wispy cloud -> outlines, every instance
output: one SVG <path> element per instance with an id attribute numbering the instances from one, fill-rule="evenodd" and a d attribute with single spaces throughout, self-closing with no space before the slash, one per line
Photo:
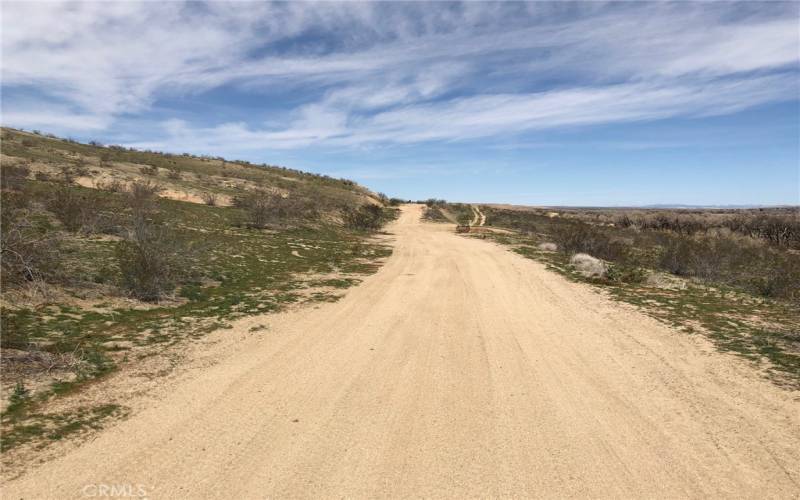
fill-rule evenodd
<path id="1" fill-rule="evenodd" d="M 797 98 L 798 60 L 798 4 L 766 4 L 760 9 L 726 4 L 585 4 L 579 12 L 571 5 L 554 3 L 376 4 L 349 3 L 209 4 L 164 2 L 32 3 L 3 2 L 3 124 L 80 132 L 105 129 L 131 116 L 147 119 L 154 109 L 163 117 L 158 134 L 143 134 L 136 145 L 163 149 L 218 150 L 287 149 L 314 146 L 352 147 L 375 144 L 465 140 L 535 130 L 732 113 L 753 106 Z M 203 123 L 170 117 L 157 106 L 160 100 L 208 91 L 230 85 L 250 96 L 253 113 L 247 121 L 229 121 L 200 113 Z M 273 96 L 288 91 L 301 97 L 287 109 L 271 107 Z M 49 104 L 14 97 L 17 90 L 39 93 Z"/>
<path id="2" fill-rule="evenodd" d="M 428 141 L 453 141 L 512 134 L 533 130 L 662 119 L 677 116 L 707 116 L 731 113 L 751 106 L 784 98 L 796 89 L 797 81 L 793 75 L 781 74 L 738 80 L 715 81 L 695 84 L 665 86 L 660 83 L 633 83 L 521 94 L 480 95 L 404 106 L 353 118 L 354 107 L 343 109 L 327 102 L 311 104 L 300 109 L 299 116 L 280 129 L 253 129 L 242 123 L 230 123 L 208 128 L 197 128 L 180 121 L 171 121 L 164 125 L 169 140 L 135 143 L 137 147 L 160 149 L 170 146 L 180 149 L 213 151 L 222 149 L 249 150 L 262 148 L 266 145 L 274 149 L 303 147 L 322 142 L 332 146 L 355 146 L 367 143 L 408 143 Z"/>

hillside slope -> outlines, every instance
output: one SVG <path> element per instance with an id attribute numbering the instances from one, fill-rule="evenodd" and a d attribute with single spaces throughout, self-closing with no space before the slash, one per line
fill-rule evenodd
<path id="1" fill-rule="evenodd" d="M 337 300 L 342 291 L 376 269 L 391 248 L 371 237 L 394 213 L 375 194 L 352 182 L 288 169 L 185 155 L 172 155 L 85 144 L 3 128 L 0 167 L 2 186 L 2 352 L 2 450 L 31 449 L 101 425 L 108 417 L 124 413 L 124 407 L 112 393 L 102 404 L 80 399 L 86 384 L 132 369 L 148 358 L 161 356 L 165 349 L 219 328 L 240 317 L 280 310 L 292 304 Z"/>
<path id="2" fill-rule="evenodd" d="M 377 201 L 376 195 L 353 181 L 264 164 L 258 165 L 243 161 L 232 161 L 217 157 L 203 157 L 184 154 L 180 155 L 128 149 L 118 146 L 103 146 L 99 144 L 83 144 L 70 140 L 6 128 L 2 128 L 2 164 L 6 166 L 24 164 L 28 166 L 32 178 L 56 178 L 71 177 L 76 184 L 86 187 L 104 189 L 118 182 L 125 183 L 155 178 L 163 188 L 160 196 L 176 200 L 203 203 L 207 193 L 216 194 L 218 205 L 230 205 L 233 198 L 246 190 L 268 189 L 287 195 L 312 196 L 325 206 L 371 200 Z"/>

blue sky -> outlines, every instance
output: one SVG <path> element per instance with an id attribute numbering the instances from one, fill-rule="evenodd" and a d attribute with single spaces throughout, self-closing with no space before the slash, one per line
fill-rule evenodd
<path id="1" fill-rule="evenodd" d="M 2 2 L 2 124 L 77 138 L 168 151 L 208 154 L 288 166 L 353 179 L 386 194 L 415 199 L 434 196 L 460 201 L 550 205 L 723 204 L 800 204 L 800 2 L 703 3 L 591 2 L 352 3 Z"/>

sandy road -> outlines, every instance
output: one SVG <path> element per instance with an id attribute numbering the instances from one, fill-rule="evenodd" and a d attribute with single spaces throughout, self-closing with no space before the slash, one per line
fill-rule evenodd
<path id="1" fill-rule="evenodd" d="M 100 434 L 96 439 L 6 485 L 3 498 L 95 496 L 98 484 L 142 486 L 151 498 L 378 497 L 448 497 L 481 496 L 548 497 L 797 497 L 800 493 L 800 407 L 793 394 L 774 387 L 733 356 L 716 353 L 700 338 L 678 333 L 491 243 L 456 236 L 448 226 L 419 223 L 420 207 L 408 206 L 391 230 L 396 234 L 395 253 L 383 268 L 337 303 L 265 318 L 271 329 L 262 336 L 249 337 L 218 363 L 176 381 L 146 409 Z"/>

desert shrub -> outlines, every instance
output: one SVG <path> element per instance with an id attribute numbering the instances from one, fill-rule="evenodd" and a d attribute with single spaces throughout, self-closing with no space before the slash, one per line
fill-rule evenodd
<path id="1" fill-rule="evenodd" d="M 369 204 L 364 204 L 357 208 L 349 207 L 344 208 L 342 212 L 342 217 L 346 227 L 359 231 L 372 231 L 380 229 L 383 223 L 383 212 L 380 206 Z"/>
<path id="2" fill-rule="evenodd" d="M 764 239 L 778 246 L 783 245 L 800 246 L 800 219 L 797 215 L 791 216 L 771 215 L 761 214 L 763 215 L 753 216 L 739 215 L 725 221 L 725 226 L 734 231 L 756 238 Z"/>
<path id="3" fill-rule="evenodd" d="M 87 192 L 66 186 L 60 186 L 52 192 L 44 204 L 47 210 L 53 213 L 67 231 L 74 232 L 90 229 L 96 222 L 98 215 L 98 209 L 96 197 L 91 195 Z"/>
<path id="4" fill-rule="evenodd" d="M 469 213 L 465 212 L 461 211 L 463 212 L 459 212 L 456 218 L 458 224 L 464 226 L 470 225 L 473 219 L 473 216 Z"/>
<path id="5" fill-rule="evenodd" d="M 234 197 L 233 202 L 234 206 L 244 209 L 246 214 L 246 225 L 257 228 L 280 225 L 285 225 L 289 223 L 312 218 L 318 214 L 315 205 L 308 199 L 290 196 L 286 197 L 276 193 L 261 191 L 257 191 L 241 196 Z"/>
<path id="6" fill-rule="evenodd" d="M 27 165 L 21 164 L 14 165 L 3 166 L 0 169 L 0 187 L 3 190 L 11 190 L 18 191 L 22 189 L 28 176 L 30 171 Z"/>
<path id="7" fill-rule="evenodd" d="M 617 218 L 614 223 L 617 226 L 623 228 L 627 228 L 633 226 L 634 226 L 634 221 L 626 214 Z"/>
<path id="8" fill-rule="evenodd" d="M 747 250 L 752 250 L 742 242 L 737 242 L 729 238 L 721 238 L 707 237 L 701 238 L 671 237 L 664 245 L 659 263 L 661 268 L 676 275 L 700 278 L 713 281 L 730 282 L 732 277 L 746 260 L 755 257 Z"/>
<path id="9" fill-rule="evenodd" d="M 218 197 L 216 193 L 210 192 L 205 192 L 201 194 L 201 197 L 204 203 L 209 206 L 216 206 L 218 202 Z"/>
<path id="10" fill-rule="evenodd" d="M 484 207 L 482 210 L 486 218 L 485 225 L 490 226 L 494 226 L 505 227 L 517 230 L 526 235 L 530 236 L 540 233 L 549 232 L 553 224 L 551 220 L 536 213 L 525 211 L 495 209 L 490 207 Z"/>
<path id="11" fill-rule="evenodd" d="M 111 151 L 102 151 L 99 155 L 99 162 L 102 167 L 110 167 L 111 165 L 112 155 Z"/>
<path id="12" fill-rule="evenodd" d="M 58 233 L 39 226 L 36 218 L 26 202 L 21 196 L 4 195 L 0 226 L 0 267 L 2 271 L 1 281 L 3 285 L 35 282 L 52 281 L 59 275 L 62 244 Z"/>
<path id="13" fill-rule="evenodd" d="M 663 213 L 658 214 L 646 215 L 639 218 L 637 226 L 644 229 L 671 231 L 681 235 L 691 235 L 707 228 L 698 218 L 691 215 Z"/>
<path id="14" fill-rule="evenodd" d="M 400 205 L 404 203 L 404 200 L 397 198 L 393 197 L 389 199 L 389 205 L 395 207 Z"/>
<path id="15" fill-rule="evenodd" d="M 157 184 L 149 180 L 134 181 L 130 184 L 127 195 L 129 205 L 133 212 L 135 218 L 141 218 L 145 217 L 155 209 L 155 202 L 158 194 L 162 188 Z"/>
<path id="16" fill-rule="evenodd" d="M 121 286 L 133 296 L 143 301 L 156 302 L 175 289 L 179 281 L 186 273 L 185 248 L 181 246 L 173 233 L 163 226 L 158 226 L 141 219 L 135 219 L 124 240 L 117 244 L 116 255 L 121 277 Z"/>
<path id="17" fill-rule="evenodd" d="M 119 230 L 120 220 L 114 205 L 108 199 L 101 196 L 95 191 L 91 190 L 60 185 L 57 189 L 50 193 L 44 204 L 47 210 L 53 214 L 61 223 L 64 229 L 71 232 L 116 234 Z"/>
<path id="18" fill-rule="evenodd" d="M 800 256 L 791 253 L 779 251 L 767 245 L 740 237 L 701 237 L 697 238 L 675 237 L 668 240 L 663 246 L 658 267 L 676 275 L 695 278 L 736 287 L 761 296 L 793 299 L 800 296 Z"/>
<path id="19" fill-rule="evenodd" d="M 559 250 L 564 253 L 571 254 L 586 252 L 593 248 L 595 240 L 595 234 L 588 225 L 577 223 L 573 224 L 563 224 L 555 227 L 552 232 L 552 236 L 556 243 Z"/>
<path id="20" fill-rule="evenodd" d="M 34 176 L 35 180 L 42 182 L 49 182 L 53 180 L 52 176 L 46 172 L 42 171 L 38 171 L 34 173 Z"/>
<path id="21" fill-rule="evenodd" d="M 768 267 L 761 272 L 751 276 L 747 283 L 748 287 L 754 292 L 765 297 L 780 298 L 796 301 L 800 300 L 800 257 L 774 254 L 768 262 Z"/>
<path id="22" fill-rule="evenodd" d="M 537 247 L 541 250 L 550 252 L 554 252 L 558 250 L 558 246 L 554 243 L 546 242 L 544 243 L 540 243 Z"/>
<path id="23" fill-rule="evenodd" d="M 181 174 L 179 170 L 175 169 L 170 169 L 167 174 L 167 177 L 170 179 L 177 180 L 181 179 Z"/>
<path id="24" fill-rule="evenodd" d="M 231 205 L 236 208 L 247 209 L 251 202 L 253 194 L 251 193 L 240 194 L 234 195 L 231 199 Z"/>
<path id="25" fill-rule="evenodd" d="M 159 170 L 157 166 L 151 165 L 141 166 L 140 170 L 142 174 L 150 176 L 158 176 Z"/>
<path id="26" fill-rule="evenodd" d="M 61 165 L 58 177 L 59 177 L 61 182 L 68 184 L 72 184 L 75 182 L 76 174 L 74 167 L 71 165 Z"/>
<path id="27" fill-rule="evenodd" d="M 441 222 L 448 222 L 448 219 L 444 215 L 439 207 L 426 207 L 422 217 L 423 219 L 432 221 Z"/>
<path id="28" fill-rule="evenodd" d="M 692 274 L 693 270 L 693 259 L 697 251 L 697 246 L 692 240 L 673 238 L 664 246 L 660 257 L 659 264 L 660 268 L 679 276 L 688 276 Z"/>
<path id="29" fill-rule="evenodd" d="M 98 181 L 96 184 L 97 189 L 118 193 L 122 193 L 126 191 L 127 188 L 125 183 L 120 180 L 115 178 L 112 178 L 106 181 Z"/>
<path id="30" fill-rule="evenodd" d="M 527 221 L 522 221 L 514 227 L 523 234 L 528 235 L 526 236 L 531 236 L 537 233 L 538 229 L 536 225 L 531 221 L 525 220 Z"/>
<path id="31" fill-rule="evenodd" d="M 607 265 L 601 260 L 584 253 L 577 253 L 570 258 L 570 264 L 574 266 L 577 271 L 586 277 L 604 277 L 607 271 Z"/>
<path id="32" fill-rule="evenodd" d="M 432 198 L 428 199 L 424 202 L 428 207 L 443 207 L 447 205 L 447 201 L 443 199 L 439 199 Z"/>
<path id="33" fill-rule="evenodd" d="M 800 295 L 800 255 L 785 247 L 794 248 L 795 223 L 799 220 L 792 209 L 767 213 L 757 212 L 740 212 L 728 213 L 703 211 L 693 212 L 636 212 L 608 214 L 608 220 L 615 220 L 614 228 L 584 221 L 605 222 L 604 214 L 567 212 L 561 217 L 549 218 L 538 212 L 487 208 L 487 223 L 521 230 L 528 221 L 537 225 L 537 234 L 545 234 L 558 244 L 558 250 L 567 255 L 586 253 L 611 263 L 606 276 L 613 281 L 637 282 L 644 268 L 662 270 L 678 276 L 697 279 L 767 297 L 796 300 Z"/>
<path id="34" fill-rule="evenodd" d="M 606 260 L 623 261 L 627 259 L 629 252 L 629 245 L 625 244 L 620 238 L 612 238 L 605 232 L 581 222 L 564 222 L 552 226 L 551 235 L 559 250 L 565 254 L 586 253 L 597 256 Z"/>
<path id="35" fill-rule="evenodd" d="M 607 280 L 626 283 L 641 283 L 647 280 L 648 274 L 646 270 L 640 267 L 621 264 L 613 264 L 607 266 L 606 276 Z"/>
<path id="36" fill-rule="evenodd" d="M 84 160 L 77 160 L 75 164 L 70 167 L 73 175 L 76 177 L 85 177 L 90 175 L 90 171 Z"/>

